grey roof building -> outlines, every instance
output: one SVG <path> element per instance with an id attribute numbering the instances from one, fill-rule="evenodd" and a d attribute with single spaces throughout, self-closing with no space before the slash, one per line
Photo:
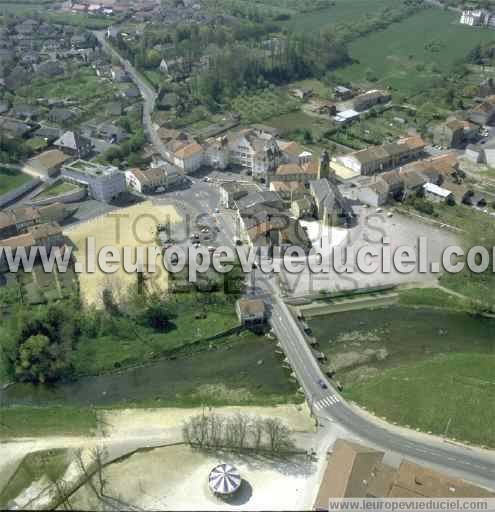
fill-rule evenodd
<path id="1" fill-rule="evenodd" d="M 335 183 L 324 178 L 319 180 L 310 181 L 310 191 L 315 201 L 318 218 L 326 224 L 333 225 L 348 225 L 353 215 L 353 210 L 348 200 L 343 196 Z"/>
<path id="2" fill-rule="evenodd" d="M 126 185 L 125 174 L 112 166 L 104 166 L 83 160 L 79 160 L 63 166 L 62 175 L 66 180 L 87 186 L 90 196 L 97 200 L 108 202 L 114 199 L 126 190 Z"/>

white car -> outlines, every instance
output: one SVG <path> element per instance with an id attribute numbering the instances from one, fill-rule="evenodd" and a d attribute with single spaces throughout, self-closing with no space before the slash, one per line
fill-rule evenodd
<path id="1" fill-rule="evenodd" d="M 383 211 L 383 209 L 381 208 L 376 208 L 376 213 L 382 213 Z"/>

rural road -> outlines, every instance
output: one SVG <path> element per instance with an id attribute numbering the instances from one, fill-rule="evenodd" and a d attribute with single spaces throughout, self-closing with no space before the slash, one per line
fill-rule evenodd
<path id="1" fill-rule="evenodd" d="M 110 44 L 106 38 L 106 32 L 98 31 L 92 32 L 98 40 L 105 52 L 119 61 L 139 90 L 143 99 L 143 124 L 147 135 L 155 150 L 164 160 L 169 161 L 166 148 L 157 133 L 153 125 L 152 119 L 152 115 L 158 95 L 155 91 L 137 71 L 128 60 L 124 59 Z"/>

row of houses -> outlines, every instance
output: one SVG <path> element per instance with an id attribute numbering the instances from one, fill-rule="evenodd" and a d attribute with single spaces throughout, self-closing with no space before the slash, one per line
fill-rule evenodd
<path id="1" fill-rule="evenodd" d="M 13 252 L 22 247 L 27 250 L 35 246 L 43 247 L 47 250 L 57 246 L 63 246 L 65 241 L 60 224 L 68 218 L 73 212 L 60 203 L 55 203 L 48 206 L 44 206 L 39 208 L 29 207 L 20 207 L 0 212 L 0 247 L 10 247 Z M 2 250 L 0 257 L 0 272 L 6 272 L 8 269 L 6 257 Z"/>
<path id="2" fill-rule="evenodd" d="M 373 174 L 380 173 L 418 159 L 423 155 L 426 144 L 420 136 L 413 136 L 398 140 L 396 143 L 387 143 L 380 146 L 372 146 L 363 150 L 353 152 L 337 158 L 337 162 L 349 169 L 359 174 L 368 176 Z"/>
<path id="3" fill-rule="evenodd" d="M 232 165 L 246 169 L 255 179 L 265 180 L 283 163 L 291 163 L 299 165 L 304 165 L 312 158 L 312 154 L 301 148 L 298 144 L 277 139 L 277 131 L 269 127 L 258 125 L 218 138 L 208 139 L 204 144 L 200 144 L 186 133 L 161 128 L 157 131 L 165 145 L 167 159 L 187 174 L 194 173 L 203 166 L 207 166 L 223 170 Z"/>
<path id="4" fill-rule="evenodd" d="M 65 238 L 59 223 L 54 223 L 37 224 L 26 229 L 25 233 L 13 237 L 0 240 L 0 246 L 10 248 L 14 254 L 21 248 L 28 251 L 34 247 L 43 247 L 47 252 L 55 247 L 63 247 L 65 244 Z M 9 269 L 7 256 L 3 250 L 0 255 L 0 272 L 7 272 Z"/>
<path id="5" fill-rule="evenodd" d="M 495 497 L 493 492 L 444 473 L 421 466 L 411 461 L 404 459 L 397 465 L 392 466 L 384 461 L 385 453 L 376 449 L 343 439 L 337 439 L 334 445 L 323 474 L 319 489 L 312 510 L 323 511 L 328 511 L 333 501 L 345 498 L 415 498 L 419 499 L 436 498 L 484 498 Z"/>
<path id="6" fill-rule="evenodd" d="M 330 168 L 330 156 L 324 151 L 316 168 L 316 173 L 309 178 L 307 174 L 297 171 L 290 175 L 284 173 L 285 183 L 295 183 L 301 186 L 297 196 L 288 198 L 273 190 L 263 191 L 253 183 L 225 183 L 220 187 L 223 207 L 236 209 L 239 230 L 243 235 L 244 241 L 250 245 L 273 248 L 277 247 L 283 250 L 290 246 L 298 246 L 308 251 L 312 246 L 306 232 L 302 227 L 301 220 L 317 220 L 326 225 L 349 226 L 354 215 L 350 201 L 342 195 Z"/>
<path id="7" fill-rule="evenodd" d="M 452 153 L 426 159 L 407 165 L 397 170 L 388 171 L 374 177 L 371 182 L 359 188 L 358 197 L 361 202 L 375 207 L 382 206 L 392 199 L 401 200 L 410 195 L 417 194 L 423 191 L 435 197 L 437 189 L 429 187 L 423 188 L 428 184 L 439 186 L 455 171 L 457 164 L 457 156 Z M 448 195 L 443 199 L 448 200 L 452 198 Z M 438 197 L 446 194 L 441 192 Z"/>

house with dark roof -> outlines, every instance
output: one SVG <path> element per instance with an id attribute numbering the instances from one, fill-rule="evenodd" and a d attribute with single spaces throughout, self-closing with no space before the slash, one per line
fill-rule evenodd
<path id="1" fill-rule="evenodd" d="M 19 138 L 24 137 L 34 129 L 29 125 L 17 119 L 12 118 L 4 116 L 0 116 L 0 129 L 5 136 L 12 138 Z"/>
<path id="2" fill-rule="evenodd" d="M 479 136 L 479 127 L 468 121 L 455 118 L 451 118 L 446 121 L 434 127 L 433 132 L 433 139 L 434 143 L 446 148 L 459 148 L 476 140 Z"/>
<path id="3" fill-rule="evenodd" d="M 314 198 L 317 216 L 320 221 L 327 225 L 342 226 L 350 226 L 354 213 L 348 199 L 342 195 L 337 185 L 331 180 L 322 177 L 322 179 L 311 181 L 309 185 L 311 194 Z"/>
<path id="4" fill-rule="evenodd" d="M 73 131 L 66 131 L 60 138 L 55 141 L 53 145 L 68 155 L 81 159 L 87 158 L 91 156 L 93 152 L 93 148 L 90 140 Z"/>

